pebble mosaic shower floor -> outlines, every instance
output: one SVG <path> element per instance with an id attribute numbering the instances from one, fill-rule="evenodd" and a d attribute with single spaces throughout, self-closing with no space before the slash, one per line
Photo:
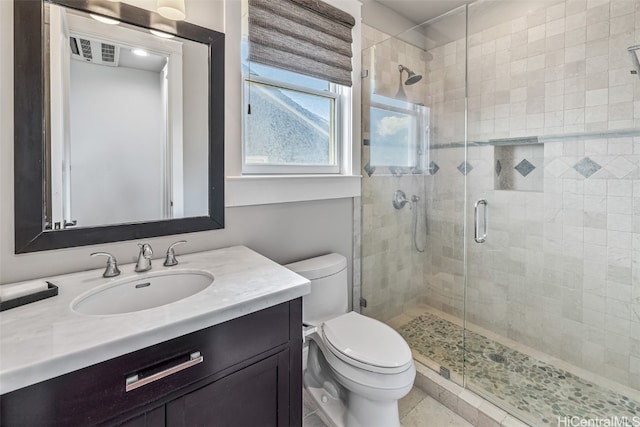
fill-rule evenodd
<path id="1" fill-rule="evenodd" d="M 634 417 L 640 417 L 640 403 L 549 364 L 540 361 L 469 330 L 465 331 L 459 326 L 428 312 L 415 318 L 397 330 L 407 340 L 412 349 L 434 362 L 449 369 L 452 376 L 466 374 L 468 384 L 494 397 L 495 402 L 535 425 L 559 425 L 559 418 L 575 416 L 587 419 L 599 419 L 615 417 L 627 417 L 631 426 Z M 468 351 L 464 352 L 463 341 Z"/>

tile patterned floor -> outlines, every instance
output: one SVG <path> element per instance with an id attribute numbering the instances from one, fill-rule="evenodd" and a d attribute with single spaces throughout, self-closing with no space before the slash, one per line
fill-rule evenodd
<path id="1" fill-rule="evenodd" d="M 397 330 L 410 344 L 411 348 L 442 366 L 447 367 L 453 375 L 466 375 L 467 383 L 493 397 L 497 403 L 536 425 L 558 425 L 558 416 L 577 416 L 585 418 L 628 417 L 640 416 L 640 403 L 549 364 L 540 361 L 469 330 L 465 332 L 461 327 L 430 313 L 426 313 L 415 318 Z"/>
<path id="2" fill-rule="evenodd" d="M 402 427 L 443 427 L 447 426 L 454 427 L 473 427 L 472 425 L 443 405 L 424 393 L 424 392 L 414 387 L 410 393 L 404 398 L 400 400 L 399 405 L 400 419 Z"/>

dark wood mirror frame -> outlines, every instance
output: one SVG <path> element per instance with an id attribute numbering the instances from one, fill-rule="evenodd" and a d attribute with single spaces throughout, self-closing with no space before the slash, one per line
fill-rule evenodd
<path id="1" fill-rule="evenodd" d="M 167 20 L 152 12 L 122 3 L 119 4 L 119 13 L 106 15 L 104 9 L 96 7 L 105 1 L 83 0 L 14 0 L 14 155 L 15 253 L 24 253 L 136 239 L 201 231 L 224 228 L 224 34 L 182 21 L 176 22 Z M 44 231 L 44 218 L 45 190 L 43 164 L 45 157 L 45 101 L 45 73 L 43 57 L 45 50 L 43 34 L 44 1 L 75 9 L 104 15 L 134 26 L 167 32 L 166 27 L 153 26 L 151 22 L 172 26 L 176 29 L 174 34 L 182 38 L 206 44 L 209 52 L 209 145 L 208 215 L 204 216 L 97 227 Z"/>

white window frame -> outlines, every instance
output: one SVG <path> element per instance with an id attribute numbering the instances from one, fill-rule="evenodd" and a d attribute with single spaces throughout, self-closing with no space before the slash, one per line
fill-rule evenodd
<path id="1" fill-rule="evenodd" d="M 243 77 L 243 98 L 244 111 L 242 123 L 242 175 L 308 175 L 342 174 L 344 170 L 344 147 L 343 114 L 346 100 L 345 91 L 351 89 L 330 82 L 328 90 L 321 90 L 289 83 L 281 80 L 245 73 Z M 246 129 L 248 116 L 245 92 L 250 83 L 257 83 L 280 89 L 289 90 L 330 99 L 334 101 L 334 109 L 332 121 L 332 136 L 334 143 L 334 156 L 335 160 L 333 165 L 300 164 L 296 165 L 282 164 L 247 164 L 245 148 L 247 134 Z"/>
<path id="2" fill-rule="evenodd" d="M 361 148 L 362 136 L 360 123 L 361 111 L 361 65 L 359 57 L 352 61 L 353 86 L 343 91 L 342 96 L 345 107 L 342 112 L 342 174 L 299 174 L 242 175 L 242 137 L 243 128 L 241 116 L 247 112 L 243 97 L 244 77 L 241 65 L 243 56 L 241 46 L 243 39 L 243 25 L 228 25 L 225 29 L 227 40 L 225 55 L 227 65 L 225 97 L 226 114 L 225 125 L 225 207 L 232 208 L 282 203 L 304 202 L 357 197 L 361 196 Z M 359 0 L 325 0 L 326 2 L 342 9 L 354 16 L 356 23 L 353 32 L 353 52 L 360 52 L 361 14 L 361 4 Z M 224 8 L 225 22 L 244 22 L 243 1 L 227 0 Z"/>
<path id="3" fill-rule="evenodd" d="M 370 103 L 370 109 L 374 108 L 407 115 L 413 117 L 413 125 L 410 130 L 410 138 L 416 141 L 416 149 L 412 156 L 415 160 L 413 164 L 407 165 L 372 164 L 372 166 L 387 168 L 414 170 L 425 170 L 428 168 L 429 160 L 430 128 L 429 124 L 430 116 L 430 109 L 420 104 L 407 103 L 404 107 L 398 106 L 397 100 L 391 103 L 385 103 L 384 97 L 374 95 Z M 371 150 L 373 147 L 374 141 L 370 140 Z M 410 150 L 406 151 L 409 155 Z"/>

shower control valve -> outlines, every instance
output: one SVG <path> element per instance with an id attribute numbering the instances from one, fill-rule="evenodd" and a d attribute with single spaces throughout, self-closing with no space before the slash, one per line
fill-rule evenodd
<path id="1" fill-rule="evenodd" d="M 397 190 L 394 194 L 394 197 L 392 202 L 395 209 L 402 209 L 408 202 L 409 204 L 409 200 L 407 197 L 405 192 L 401 190 Z"/>

